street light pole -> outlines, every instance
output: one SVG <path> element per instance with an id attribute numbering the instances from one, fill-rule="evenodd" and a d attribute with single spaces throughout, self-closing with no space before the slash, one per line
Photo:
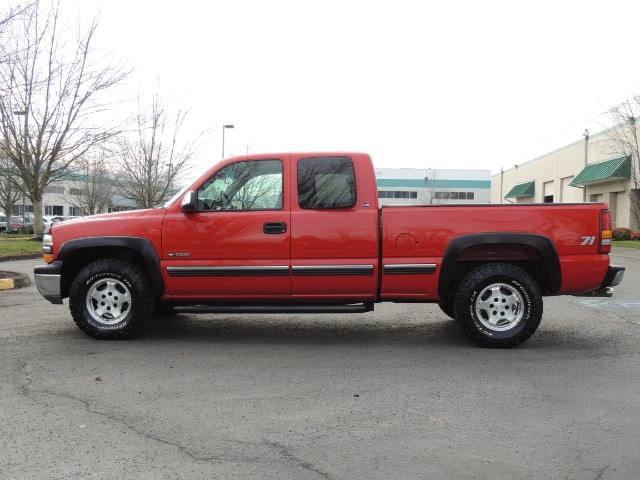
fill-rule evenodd
<path id="1" fill-rule="evenodd" d="M 226 158 L 225 157 L 225 130 L 228 129 L 233 129 L 235 125 L 231 124 L 224 124 L 222 130 L 222 159 Z"/>
<path id="2" fill-rule="evenodd" d="M 588 164 L 588 158 L 589 134 L 589 129 L 585 129 L 583 136 L 585 140 L 584 149 L 584 165 L 585 169 Z M 583 203 L 586 203 L 587 199 L 587 189 L 586 184 L 583 188 Z"/>

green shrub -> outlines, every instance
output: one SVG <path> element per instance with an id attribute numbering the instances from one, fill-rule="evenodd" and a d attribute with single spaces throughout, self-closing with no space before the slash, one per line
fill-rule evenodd
<path id="1" fill-rule="evenodd" d="M 627 228 L 614 228 L 613 231 L 613 239 L 616 240 L 630 240 L 631 238 L 631 230 Z"/>

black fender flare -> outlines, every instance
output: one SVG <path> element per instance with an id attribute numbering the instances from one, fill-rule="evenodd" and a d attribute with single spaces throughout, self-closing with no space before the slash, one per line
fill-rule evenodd
<path id="1" fill-rule="evenodd" d="M 65 259 L 84 249 L 93 248 L 103 248 L 112 247 L 127 248 L 136 252 L 142 259 L 150 280 L 154 295 L 158 298 L 163 295 L 165 288 L 160 261 L 156 251 L 151 241 L 145 238 L 137 237 L 115 236 L 110 236 L 106 237 L 89 237 L 71 240 L 64 243 L 61 248 L 56 259 L 64 262 Z"/>
<path id="2" fill-rule="evenodd" d="M 475 234 L 458 237 L 450 242 L 444 254 L 440 272 L 438 291 L 440 298 L 448 298 L 451 284 L 456 274 L 456 261 L 461 252 L 467 248 L 479 245 L 516 244 L 529 246 L 539 251 L 546 266 L 548 287 L 547 292 L 552 295 L 561 289 L 561 269 L 558 254 L 552 241 L 547 237 L 535 234 L 515 233 L 508 233 L 487 233 Z"/>

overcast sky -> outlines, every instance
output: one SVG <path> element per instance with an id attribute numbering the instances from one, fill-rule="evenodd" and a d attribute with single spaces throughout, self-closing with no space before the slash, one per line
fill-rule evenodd
<path id="1" fill-rule="evenodd" d="M 221 124 L 232 123 L 237 127 L 227 134 L 227 155 L 254 152 L 305 150 L 355 150 L 369 152 L 379 167 L 485 168 L 496 171 L 580 138 L 588 120 L 593 131 L 607 120 L 598 114 L 640 91 L 639 33 L 640 1 L 398 1 L 225 1 L 61 0 L 66 10 L 79 9 L 83 21 L 100 10 L 100 45 L 136 68 L 126 87 L 133 98 L 138 90 L 151 91 L 157 77 L 168 100 L 191 108 L 193 131 L 210 126 L 197 160 L 200 167 L 220 160 Z"/>

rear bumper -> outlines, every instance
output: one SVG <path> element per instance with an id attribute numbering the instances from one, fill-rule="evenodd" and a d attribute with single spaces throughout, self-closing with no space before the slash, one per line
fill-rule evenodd
<path id="1" fill-rule="evenodd" d="M 625 271 L 625 267 L 614 266 L 610 266 L 600 287 L 594 290 L 578 294 L 577 296 L 598 297 L 609 297 L 613 296 L 614 291 L 613 287 L 619 285 L 623 279 Z"/>
<path id="2" fill-rule="evenodd" d="M 39 292 L 45 299 L 54 304 L 62 304 L 61 287 L 61 276 L 62 262 L 56 261 L 48 265 L 35 267 L 34 272 L 35 283 Z"/>

